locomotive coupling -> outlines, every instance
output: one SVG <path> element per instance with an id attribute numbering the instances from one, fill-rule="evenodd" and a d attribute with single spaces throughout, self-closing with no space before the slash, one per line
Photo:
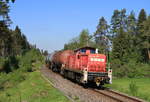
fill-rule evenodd
<path id="1" fill-rule="evenodd" d="M 104 79 L 100 77 L 96 77 L 95 80 L 97 86 L 99 86 L 100 85 L 102 80 Z"/>

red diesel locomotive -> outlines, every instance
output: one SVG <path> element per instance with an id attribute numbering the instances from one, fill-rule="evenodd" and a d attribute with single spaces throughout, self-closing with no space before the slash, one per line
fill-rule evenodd
<path id="1" fill-rule="evenodd" d="M 60 72 L 63 76 L 77 81 L 80 83 L 86 84 L 89 83 L 96 83 L 97 86 L 103 85 L 106 83 L 112 83 L 112 70 L 109 68 L 107 68 L 107 60 L 106 55 L 102 54 L 98 54 L 98 53 L 97 49 L 90 47 L 85 47 L 72 51 L 73 50 L 68 50 L 55 52 L 49 55 L 46 59 L 46 63 L 48 64 L 49 68 L 53 70 L 53 71 Z"/>

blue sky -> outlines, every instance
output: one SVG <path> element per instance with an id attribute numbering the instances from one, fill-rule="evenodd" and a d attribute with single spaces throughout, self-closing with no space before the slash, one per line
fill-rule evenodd
<path id="1" fill-rule="evenodd" d="M 82 29 L 89 29 L 90 34 L 91 34 L 95 31 L 100 17 L 104 16 L 109 23 L 114 10 L 117 9 L 122 10 L 120 9 L 126 8 L 128 14 L 133 9 L 137 16 L 139 12 L 143 7 L 147 13 L 150 14 L 150 0 L 16 0 L 16 2 L 15 3 L 11 5 L 11 10 L 10 15 L 13 22 L 14 23 L 10 26 L 13 28 L 17 25 L 21 28 L 22 32 L 26 35 L 28 39 L 31 44 L 36 44 L 40 49 L 44 49 L 50 51 L 48 52 L 52 52 L 55 50 L 59 50 L 63 48 L 64 44 L 74 37 L 78 36 Z"/>

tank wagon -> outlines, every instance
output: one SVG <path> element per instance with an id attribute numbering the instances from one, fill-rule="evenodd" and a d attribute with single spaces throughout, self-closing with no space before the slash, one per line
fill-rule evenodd
<path id="1" fill-rule="evenodd" d="M 80 83 L 86 84 L 88 83 L 92 83 L 94 82 L 98 86 L 104 85 L 106 83 L 112 83 L 112 70 L 109 68 L 107 68 L 107 60 L 106 55 L 102 54 L 98 54 L 98 53 L 97 49 L 90 47 L 82 47 L 84 48 L 80 48 L 73 51 L 74 50 L 69 50 L 54 52 L 53 54 L 49 55 L 47 59 L 48 59 L 49 62 L 46 63 L 49 63 L 49 68 L 56 72 L 57 72 L 61 73 L 64 77 L 70 78 L 70 79 L 78 81 Z"/>

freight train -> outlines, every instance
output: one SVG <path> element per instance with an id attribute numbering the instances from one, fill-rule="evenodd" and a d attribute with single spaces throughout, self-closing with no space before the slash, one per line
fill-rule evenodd
<path id="1" fill-rule="evenodd" d="M 112 71 L 111 69 L 107 67 L 107 59 L 106 55 L 102 54 L 98 54 L 98 50 L 97 49 L 92 47 L 86 47 L 88 46 L 84 47 L 74 50 L 57 51 L 53 53 L 52 53 L 46 57 L 46 64 L 52 71 L 61 73 L 63 76 L 76 81 L 85 85 L 89 83 L 94 83 L 98 86 L 101 86 L 105 84 L 109 84 L 112 83 Z"/>

